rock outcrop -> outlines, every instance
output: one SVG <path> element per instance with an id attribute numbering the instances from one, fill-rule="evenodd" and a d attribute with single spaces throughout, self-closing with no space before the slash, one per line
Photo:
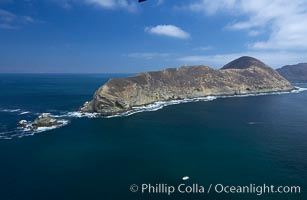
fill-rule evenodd
<path id="1" fill-rule="evenodd" d="M 307 81 L 307 63 L 298 63 L 300 64 L 292 65 L 287 65 L 281 68 L 277 69 L 278 72 L 284 77 L 291 82 L 296 83 L 306 83 Z"/>
<path id="2" fill-rule="evenodd" d="M 25 120 L 23 120 L 19 121 L 18 125 L 19 127 L 33 130 L 37 129 L 41 127 L 50 127 L 63 125 L 63 122 L 55 119 L 52 117 L 51 117 L 49 113 L 44 113 L 39 116 L 39 117 L 35 119 L 33 123 L 29 123 Z"/>
<path id="3" fill-rule="evenodd" d="M 27 120 L 21 120 L 18 122 L 18 126 L 24 128 L 26 128 L 28 126 L 27 122 L 28 124 Z"/>
<path id="4" fill-rule="evenodd" d="M 149 104 L 159 101 L 166 101 L 179 99 L 203 97 L 208 96 L 249 94 L 274 92 L 279 91 L 289 91 L 293 89 L 293 86 L 277 72 L 260 61 L 250 57 L 242 57 L 226 65 L 220 70 L 214 69 L 207 66 L 192 66 L 188 67 L 172 68 L 160 71 L 150 72 L 144 72 L 132 77 L 111 79 L 96 91 L 91 101 L 86 103 L 81 107 L 81 111 L 86 112 L 96 112 L 106 114 L 111 114 L 123 112 L 133 109 L 133 107 Z"/>
<path id="5" fill-rule="evenodd" d="M 32 124 L 32 126 L 36 128 L 39 127 L 47 127 L 58 126 L 63 124 L 62 122 L 57 120 L 52 117 L 51 117 L 49 113 L 45 113 L 41 114 L 37 119 L 36 118 Z"/>

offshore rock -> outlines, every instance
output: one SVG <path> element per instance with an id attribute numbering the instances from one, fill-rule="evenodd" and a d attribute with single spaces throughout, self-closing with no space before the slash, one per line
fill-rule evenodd
<path id="1" fill-rule="evenodd" d="M 51 117 L 49 113 L 45 113 L 41 114 L 37 119 L 36 118 L 32 124 L 32 127 L 35 129 L 41 127 L 47 127 L 58 126 L 63 124 L 63 122 L 57 120 L 52 117 Z"/>
<path id="2" fill-rule="evenodd" d="M 18 122 L 18 126 L 24 128 L 28 127 L 27 126 L 27 122 L 28 124 L 27 120 L 21 120 Z"/>

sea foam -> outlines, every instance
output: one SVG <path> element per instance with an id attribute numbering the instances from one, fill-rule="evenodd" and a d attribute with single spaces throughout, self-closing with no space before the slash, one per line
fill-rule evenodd
<path id="1" fill-rule="evenodd" d="M 23 115 L 31 113 L 29 111 L 25 111 L 20 113 L 19 114 L 19 115 Z"/>
<path id="2" fill-rule="evenodd" d="M 287 92 L 273 92 L 267 93 L 245 94 L 238 95 L 218 96 L 212 96 L 202 97 L 187 99 L 177 100 L 165 101 L 161 101 L 146 105 L 142 106 L 133 107 L 133 109 L 129 111 L 117 114 L 110 115 L 106 116 L 100 113 L 85 113 L 78 111 L 73 112 L 69 112 L 63 115 L 59 115 L 58 117 L 69 117 L 80 118 L 84 117 L 91 118 L 106 118 L 123 117 L 132 115 L 137 113 L 146 112 L 150 112 L 159 110 L 167 106 L 185 103 L 204 101 L 211 101 L 220 98 L 226 98 L 247 97 L 259 96 L 272 95 L 279 95 L 284 94 L 299 93 L 305 91 L 307 91 L 307 88 L 295 87 L 295 90 L 294 90 Z"/>
<path id="3" fill-rule="evenodd" d="M 150 112 L 159 110 L 167 106 L 185 103 L 204 101 L 212 101 L 219 98 L 249 97 L 254 96 L 274 95 L 289 94 L 298 93 L 302 92 L 307 91 L 307 88 L 296 87 L 296 89 L 289 92 L 277 92 L 267 93 L 247 94 L 228 96 L 212 96 L 202 97 L 187 99 L 166 101 L 162 101 L 153 103 L 148 105 L 133 107 L 133 109 L 129 111 L 123 113 L 111 115 L 106 116 L 100 113 L 84 113 L 79 111 L 71 112 L 66 112 L 59 114 L 51 114 L 52 117 L 56 118 L 64 124 L 58 126 L 46 127 L 41 127 L 34 130 L 20 128 L 16 128 L 16 130 L 4 132 L 0 132 L 0 139 L 7 139 L 5 140 L 16 138 L 21 138 L 27 136 L 32 136 L 39 133 L 51 130 L 67 125 L 71 119 L 76 118 L 106 118 L 123 117 L 132 115 L 137 113 L 146 112 Z M 0 109 L 0 112 L 19 112 L 19 116 L 30 113 L 27 111 L 21 111 L 21 109 Z M 255 122 L 250 122 L 249 125 L 255 124 Z M 29 121 L 29 126 L 31 123 Z M 41 113 L 37 113 L 38 115 Z"/>
<path id="4" fill-rule="evenodd" d="M 51 130 L 58 128 L 59 128 L 68 124 L 69 122 L 69 120 L 65 120 L 63 119 L 58 121 L 63 123 L 62 124 L 57 126 L 45 127 L 40 127 L 36 129 L 24 128 L 17 127 L 15 130 L 10 131 L 0 132 L 0 139 L 8 139 L 21 138 L 27 136 L 32 136 L 36 134 L 37 133 L 39 133 Z M 33 123 L 29 122 L 28 121 L 27 125 L 31 125 Z"/>
<path id="5" fill-rule="evenodd" d="M 0 109 L 0 112 L 8 112 L 11 113 L 18 112 L 22 109 Z"/>

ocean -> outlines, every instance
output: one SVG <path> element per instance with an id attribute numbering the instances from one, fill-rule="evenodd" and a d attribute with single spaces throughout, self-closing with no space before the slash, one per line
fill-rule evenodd
<path id="1" fill-rule="evenodd" d="M 180 103 L 175 101 L 168 106 L 162 103 L 148 107 L 138 108 L 137 112 L 109 118 L 93 115 L 81 117 L 77 110 L 86 101 L 91 99 L 96 89 L 112 77 L 125 77 L 129 74 L 0 74 L 0 200 L 70 200 L 165 199 L 307 199 L 307 91 L 291 93 L 229 98 L 217 98 L 213 97 Z M 300 194 L 257 193 L 242 194 L 211 191 L 207 193 L 208 187 L 221 186 L 265 185 L 279 186 L 300 186 Z M 17 122 L 23 119 L 32 121 L 42 113 L 50 113 L 56 117 L 66 121 L 67 125 L 49 130 L 27 131 L 17 128 Z M 156 190 L 142 192 L 142 187 L 149 184 L 159 187 L 185 185 L 191 187 L 194 183 L 205 187 L 206 192 L 176 192 L 169 194 Z M 131 192 L 133 183 L 138 187 L 138 191 Z M 296 84 L 301 88 L 307 88 L 307 84 Z M 189 176 L 189 180 L 181 180 L 185 176 Z"/>

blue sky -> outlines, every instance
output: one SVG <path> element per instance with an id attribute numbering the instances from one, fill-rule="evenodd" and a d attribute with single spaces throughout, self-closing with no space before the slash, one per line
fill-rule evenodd
<path id="1" fill-rule="evenodd" d="M 253 1 L 243 0 L 187 0 L 183 1 L 173 0 L 149 0 L 140 4 L 135 0 L 0 0 L 0 72 L 73 73 L 130 73 L 174 67 L 185 65 L 207 65 L 217 68 L 240 56 L 247 55 L 257 57 L 275 68 L 288 64 L 307 62 L 307 0 L 276 0 L 272 1 L 262 0 Z"/>

